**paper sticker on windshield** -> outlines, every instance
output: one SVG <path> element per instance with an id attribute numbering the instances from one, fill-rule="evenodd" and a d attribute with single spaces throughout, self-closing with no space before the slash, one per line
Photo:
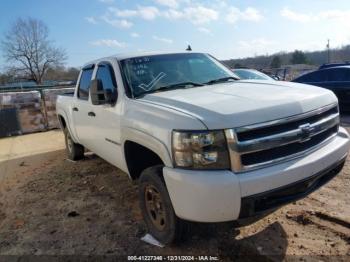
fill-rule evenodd
<path id="1" fill-rule="evenodd" d="M 163 72 L 160 73 L 148 84 L 141 83 L 138 87 L 146 91 L 148 91 L 152 90 L 152 89 L 160 80 L 166 76 L 167 75 Z"/>

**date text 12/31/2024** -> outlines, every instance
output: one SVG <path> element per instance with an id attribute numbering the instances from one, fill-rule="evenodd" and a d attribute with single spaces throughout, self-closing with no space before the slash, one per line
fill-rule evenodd
<path id="1" fill-rule="evenodd" d="M 173 256 L 169 255 L 171 256 L 128 256 L 128 261 L 219 261 L 219 257 L 215 256 L 202 255 L 194 256 L 179 256 L 175 255 Z"/>

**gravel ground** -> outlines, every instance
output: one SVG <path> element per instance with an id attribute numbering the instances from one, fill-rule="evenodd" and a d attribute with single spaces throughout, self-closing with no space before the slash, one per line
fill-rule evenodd
<path id="1" fill-rule="evenodd" d="M 256 261 L 256 255 L 260 255 L 259 260 L 272 261 L 288 260 L 341 261 L 350 261 L 350 164 L 348 159 L 342 173 L 324 187 L 303 200 L 287 205 L 276 212 L 249 226 L 237 228 L 232 223 L 218 224 L 194 224 L 188 239 L 179 245 L 162 248 L 152 246 L 139 240 L 146 232 L 138 205 L 137 196 L 137 185 L 130 182 L 126 174 L 92 154 L 88 154 L 84 160 L 77 162 L 67 161 L 64 150 L 41 155 L 13 160 L 11 175 L 4 178 L 0 185 L 0 256 L 0 261 L 6 255 L 50 255 L 50 258 L 59 258 L 63 255 L 103 256 L 103 258 L 119 258 L 125 261 L 129 255 L 207 255 L 216 256 L 220 261 L 245 260 Z"/>

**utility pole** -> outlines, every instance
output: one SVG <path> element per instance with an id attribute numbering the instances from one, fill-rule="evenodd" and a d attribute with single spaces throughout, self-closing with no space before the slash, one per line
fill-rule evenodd
<path id="1" fill-rule="evenodd" d="M 330 63 L 330 40 L 328 39 L 327 45 L 327 49 L 328 63 Z"/>

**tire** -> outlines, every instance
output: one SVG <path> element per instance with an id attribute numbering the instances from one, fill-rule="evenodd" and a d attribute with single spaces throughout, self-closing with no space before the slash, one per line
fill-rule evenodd
<path id="1" fill-rule="evenodd" d="M 140 206 L 144 220 L 150 234 L 163 244 L 177 243 L 182 240 L 185 240 L 189 229 L 189 225 L 187 221 L 182 220 L 176 216 L 162 175 L 162 170 L 163 166 L 155 166 L 146 169 L 142 172 L 139 181 L 139 194 Z"/>
<path id="2" fill-rule="evenodd" d="M 67 128 L 64 129 L 64 130 L 66 149 L 68 159 L 73 160 L 78 160 L 83 158 L 84 156 L 84 148 L 82 145 L 75 143 L 74 142 Z"/>

